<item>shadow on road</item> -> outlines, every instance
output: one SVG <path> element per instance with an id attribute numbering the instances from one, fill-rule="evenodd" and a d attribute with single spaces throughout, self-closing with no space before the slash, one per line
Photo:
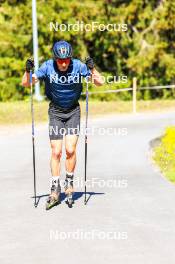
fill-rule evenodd
<path id="1" fill-rule="evenodd" d="M 87 204 L 91 197 L 95 195 L 102 195 L 106 194 L 104 193 L 88 192 L 86 193 L 88 197 L 86 201 L 86 205 Z M 73 197 L 75 201 L 81 198 L 85 193 L 83 192 L 75 192 L 73 196 Z M 40 199 L 45 198 L 43 197 L 47 197 L 50 195 L 48 194 L 44 194 L 42 195 L 37 195 L 36 198 L 37 198 L 36 207 L 37 207 L 40 201 Z M 61 200 L 61 202 L 65 200 L 66 196 L 65 193 L 61 193 L 60 202 Z M 36 197 L 32 196 L 31 198 L 33 199 Z"/>

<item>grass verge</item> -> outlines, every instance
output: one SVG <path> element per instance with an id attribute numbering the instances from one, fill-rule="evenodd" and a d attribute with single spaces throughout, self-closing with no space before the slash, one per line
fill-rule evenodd
<path id="1" fill-rule="evenodd" d="M 0 102 L 0 125 L 10 125 L 25 124 L 30 123 L 31 119 L 30 108 L 30 102 L 22 101 L 15 102 Z M 109 102 L 102 101 L 89 101 L 89 116 L 97 116 L 109 114 L 122 113 L 132 113 L 132 101 L 107 101 Z M 137 112 L 143 112 L 156 111 L 158 112 L 166 110 L 175 110 L 175 100 L 157 100 L 153 101 L 137 101 Z M 46 122 L 48 119 L 47 114 L 48 108 L 48 104 L 47 100 L 42 102 L 35 102 L 34 104 L 35 114 L 35 118 L 36 122 Z M 81 107 L 82 116 L 85 114 L 85 101 L 81 102 L 80 101 Z"/>

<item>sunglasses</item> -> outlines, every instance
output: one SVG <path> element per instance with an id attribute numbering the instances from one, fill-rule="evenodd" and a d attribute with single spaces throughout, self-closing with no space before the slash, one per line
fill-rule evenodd
<path id="1" fill-rule="evenodd" d="M 69 64 L 71 59 L 69 58 L 65 58 L 67 59 L 56 59 L 56 61 L 60 64 L 64 64 L 62 63 Z"/>

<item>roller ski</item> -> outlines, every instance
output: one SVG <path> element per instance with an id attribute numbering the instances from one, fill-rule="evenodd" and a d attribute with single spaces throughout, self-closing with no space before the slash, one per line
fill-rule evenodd
<path id="1" fill-rule="evenodd" d="M 46 210 L 50 210 L 53 207 L 59 204 L 60 204 L 60 203 L 61 187 L 59 182 L 58 180 L 57 185 L 53 182 L 51 189 L 51 193 L 48 198 L 46 202 Z"/>
<path id="2" fill-rule="evenodd" d="M 69 208 L 72 208 L 73 202 L 74 204 L 73 195 L 74 191 L 73 186 L 73 176 L 66 175 L 65 184 L 64 184 L 66 199 L 66 201 L 65 201 Z"/>

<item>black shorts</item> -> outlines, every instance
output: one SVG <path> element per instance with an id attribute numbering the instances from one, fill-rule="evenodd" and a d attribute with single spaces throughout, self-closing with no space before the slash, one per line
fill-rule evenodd
<path id="1" fill-rule="evenodd" d="M 48 114 L 49 116 L 49 134 L 50 140 L 54 140 L 63 139 L 63 136 L 66 135 L 74 135 L 74 134 L 78 136 L 80 131 L 80 107 L 79 103 L 74 106 L 70 109 L 66 110 L 59 107 L 51 102 L 49 106 Z"/>

